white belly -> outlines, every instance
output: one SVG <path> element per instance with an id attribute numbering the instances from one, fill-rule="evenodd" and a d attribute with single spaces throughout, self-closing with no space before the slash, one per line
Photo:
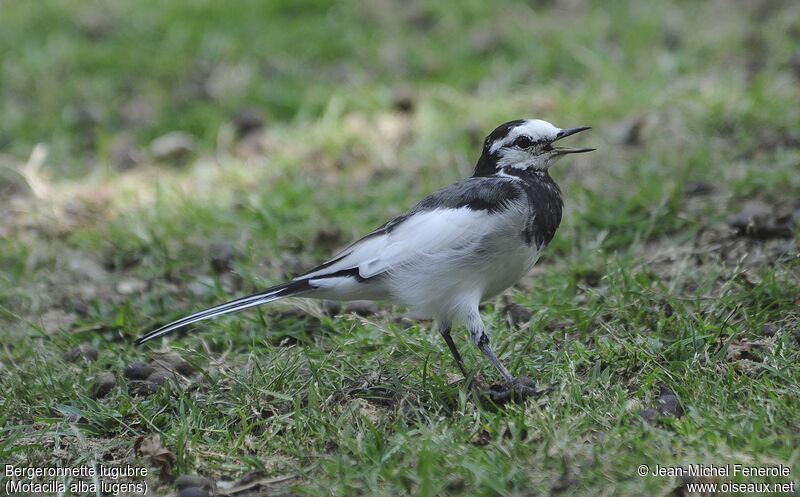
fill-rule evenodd
<path id="1" fill-rule="evenodd" d="M 530 270 L 541 254 L 541 248 L 526 245 L 522 233 L 524 225 L 524 213 L 513 209 L 505 213 L 505 219 L 497 220 L 492 230 L 460 246 L 421 256 L 412 264 L 391 274 L 388 283 L 391 300 L 410 307 L 417 313 L 431 318 L 462 322 L 468 313 L 473 311 L 481 301 L 494 297 L 515 283 Z"/>
<path id="2" fill-rule="evenodd" d="M 489 299 L 496 296 L 519 281 L 532 267 L 538 260 L 542 250 L 519 243 L 516 247 L 500 254 L 488 265 L 491 269 L 485 273 L 486 286 L 482 295 L 481 301 Z"/>

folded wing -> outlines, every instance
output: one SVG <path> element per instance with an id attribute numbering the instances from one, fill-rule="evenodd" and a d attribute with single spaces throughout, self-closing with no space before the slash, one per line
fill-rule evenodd
<path id="1" fill-rule="evenodd" d="M 297 278 L 307 280 L 314 284 L 314 280 L 348 272 L 364 280 L 375 277 L 416 261 L 427 255 L 439 254 L 460 249 L 494 230 L 495 214 L 507 208 L 510 202 L 521 194 L 513 179 L 469 178 L 429 195 L 407 213 L 387 223 L 346 248 L 330 260 Z"/>

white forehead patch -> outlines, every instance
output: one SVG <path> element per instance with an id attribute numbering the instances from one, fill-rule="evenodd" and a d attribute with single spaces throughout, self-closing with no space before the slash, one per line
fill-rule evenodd
<path id="1" fill-rule="evenodd" d="M 510 145 L 521 135 L 525 135 L 531 138 L 534 142 L 543 139 L 551 140 L 556 138 L 558 133 L 561 129 L 546 121 L 535 119 L 528 119 L 522 124 L 511 129 L 505 138 L 493 144 L 489 151 L 493 153 L 502 147 Z"/>

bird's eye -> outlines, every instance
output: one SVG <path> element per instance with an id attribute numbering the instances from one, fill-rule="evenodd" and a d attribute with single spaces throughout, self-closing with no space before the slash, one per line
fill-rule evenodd
<path id="1" fill-rule="evenodd" d="M 517 138 L 514 143 L 515 146 L 522 149 L 526 149 L 532 146 L 533 142 L 530 137 L 524 135 Z"/>

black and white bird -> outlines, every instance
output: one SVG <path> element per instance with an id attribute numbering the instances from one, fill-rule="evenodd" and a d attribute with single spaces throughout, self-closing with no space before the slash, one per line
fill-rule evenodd
<path id="1" fill-rule="evenodd" d="M 190 315 L 153 330 L 136 341 L 140 344 L 196 322 L 289 297 L 302 297 L 339 300 L 385 300 L 411 308 L 416 314 L 432 318 L 462 373 L 467 377 L 467 371 L 451 336 L 451 326 L 457 323 L 466 325 L 472 341 L 492 363 L 508 383 L 510 392 L 523 396 L 534 393 L 530 380 L 512 376 L 490 347 L 490 338 L 479 313 L 479 304 L 512 286 L 529 271 L 554 236 L 562 217 L 562 193 L 547 171 L 558 160 L 568 154 L 587 152 L 595 149 L 557 147 L 554 142 L 591 128 L 587 126 L 562 129 L 542 120 L 528 119 L 507 122 L 496 128 L 486 139 L 473 175 L 430 194 L 405 213 L 391 220 L 342 250 L 331 259 L 286 283 Z"/>

